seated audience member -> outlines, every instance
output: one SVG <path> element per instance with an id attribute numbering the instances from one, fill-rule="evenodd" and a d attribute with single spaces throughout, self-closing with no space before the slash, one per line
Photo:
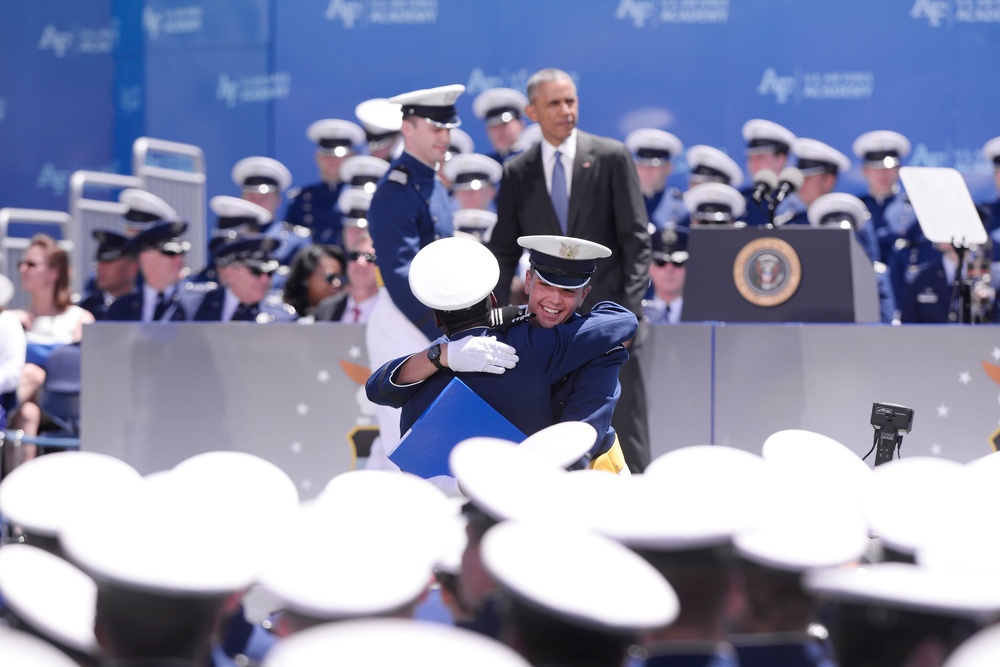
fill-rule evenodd
<path id="1" fill-rule="evenodd" d="M 480 243 L 488 244 L 497 221 L 497 214 L 488 210 L 469 208 L 455 211 L 453 215 L 453 224 L 456 236 L 463 235 L 470 236 Z M 524 283 L 518 283 L 523 287 Z"/>
<path id="2" fill-rule="evenodd" d="M 794 194 L 784 201 L 790 202 L 787 209 L 775 217 L 774 224 L 778 226 L 786 224 L 795 225 L 808 225 L 807 209 L 818 197 L 835 191 L 839 175 L 848 171 L 851 167 L 850 158 L 828 145 L 815 139 L 797 138 L 793 143 L 792 150 L 797 157 L 796 167 L 801 171 L 803 178 L 802 183 Z"/>
<path id="3" fill-rule="evenodd" d="M 657 230 L 676 227 L 679 221 L 685 218 L 686 214 L 680 192 L 677 188 L 667 188 L 667 182 L 673 171 L 672 158 L 683 153 L 683 144 L 674 134 L 653 128 L 642 128 L 632 132 L 625 138 L 625 143 L 632 153 L 641 187 L 648 217 Z"/>
<path id="4" fill-rule="evenodd" d="M 643 308 L 646 321 L 651 324 L 674 324 L 680 322 L 683 299 L 683 293 L 686 270 L 685 266 L 688 258 L 687 247 L 687 233 L 677 230 L 665 229 L 651 234 L 652 248 L 652 259 L 650 267 L 650 278 L 653 289 L 653 296 L 643 301 Z"/>
<path id="5" fill-rule="evenodd" d="M 769 120 L 756 118 L 749 120 L 742 126 L 742 135 L 746 145 L 746 166 L 749 174 L 754 177 L 761 171 L 767 169 L 778 175 L 787 166 L 791 144 L 797 139 L 795 135 L 786 128 Z M 770 222 L 770 214 L 753 199 L 754 184 L 750 183 L 748 187 L 742 188 L 741 192 L 746 200 L 746 213 L 745 220 L 748 226 L 767 226 Z M 780 214 L 788 207 L 782 202 L 774 213 Z"/>
<path id="6" fill-rule="evenodd" d="M 819 197 L 810 205 L 807 214 L 810 225 L 814 227 L 824 227 L 847 228 L 853 230 L 855 238 L 870 258 L 875 254 L 875 240 L 869 212 L 862 200 L 857 197 L 843 193 L 831 193 Z M 891 323 L 897 318 L 897 306 L 886 266 L 880 262 L 872 260 L 878 288 L 880 308 L 880 322 Z"/>
<path id="7" fill-rule="evenodd" d="M 211 321 L 216 322 L 241 321 L 258 323 L 285 322 L 297 319 L 294 308 L 274 297 L 268 298 L 271 285 L 271 274 L 278 268 L 278 262 L 271 254 L 278 246 L 276 239 L 260 236 L 251 236 L 230 243 L 218 249 L 215 259 L 221 284 L 207 293 L 193 317 L 194 321 Z"/>
<path id="8" fill-rule="evenodd" d="M 20 322 L 14 313 L 4 310 L 13 296 L 13 286 L 9 279 L 0 274 L 0 431 L 6 426 L 6 411 L 13 408 L 15 401 L 15 394 L 25 362 L 26 344 L 25 334 Z"/>
<path id="9" fill-rule="evenodd" d="M 369 155 L 354 155 L 344 160 L 339 169 L 340 180 L 349 188 L 360 189 L 370 194 L 374 192 L 377 182 L 389 167 L 389 162 L 383 159 Z M 340 194 L 344 194 L 342 189 Z"/>
<path id="10" fill-rule="evenodd" d="M 190 283 L 182 283 L 184 272 L 184 255 L 190 250 L 191 244 L 183 237 L 188 227 L 185 222 L 160 222 L 131 238 L 126 246 L 126 251 L 137 259 L 143 282 L 141 289 L 118 298 L 109 308 L 105 319 L 113 321 L 165 322 L 190 320 L 203 294 L 203 287 Z"/>
<path id="11" fill-rule="evenodd" d="M 705 182 L 691 187 L 683 196 L 684 203 L 690 215 L 690 226 L 709 225 L 724 225 L 740 227 L 746 225 L 739 219 L 744 215 L 746 207 L 746 201 L 737 189 L 727 184 L 715 182 Z"/>
<path id="12" fill-rule="evenodd" d="M 83 325 L 94 321 L 94 317 L 90 312 L 70 303 L 70 270 L 68 253 L 59 247 L 54 239 L 43 234 L 33 237 L 19 264 L 21 287 L 30 297 L 29 307 L 25 310 L 12 311 L 20 321 L 26 333 L 27 346 L 26 361 L 18 383 L 17 396 L 19 406 L 10 418 L 10 426 L 24 431 L 28 435 L 37 435 L 43 414 L 37 404 L 39 391 L 45 379 L 45 367 L 50 353 L 56 347 L 81 341 Z M 35 445 L 26 445 L 21 448 L 21 461 L 35 457 Z"/>
<path id="13" fill-rule="evenodd" d="M 518 152 L 517 141 L 525 126 L 524 115 L 529 100 L 520 92 L 509 88 L 493 88 L 484 91 L 477 96 L 473 102 L 473 112 L 476 117 L 484 122 L 489 140 L 494 150 L 488 156 L 501 164 Z"/>
<path id="14" fill-rule="evenodd" d="M 340 168 L 345 161 L 355 154 L 355 148 L 365 142 L 365 134 L 361 127 L 350 121 L 330 118 L 316 121 L 309 125 L 306 134 L 316 146 L 315 161 L 319 174 L 319 181 L 289 192 L 290 202 L 285 214 L 285 221 L 291 227 L 300 227 L 311 230 L 313 243 L 339 244 L 341 240 L 340 214 L 335 205 L 344 183 L 340 175 Z"/>
<path id="15" fill-rule="evenodd" d="M 937 243 L 933 246 L 941 252 L 941 256 L 930 261 L 921 268 L 907 288 L 904 299 L 900 307 L 900 318 L 903 323 L 959 323 L 961 314 L 958 307 L 959 295 L 956 289 L 956 275 L 964 281 L 969 279 L 972 262 L 971 253 L 966 253 L 960 270 L 958 253 L 951 244 Z M 994 321 L 996 316 L 992 298 L 988 298 L 978 314 L 978 321 Z"/>
<path id="16" fill-rule="evenodd" d="M 376 98 L 360 102 L 355 108 L 355 116 L 365 131 L 367 142 L 367 154 L 390 162 L 402 151 L 402 136 L 401 131 L 402 119 L 398 105 L 391 103 L 385 98 Z"/>
<path id="17" fill-rule="evenodd" d="M 451 192 L 453 200 L 460 209 L 478 209 L 495 211 L 496 188 L 502 176 L 502 165 L 491 157 L 475 153 L 462 153 L 449 160 L 442 169 L 444 176 L 451 185 Z"/>
<path id="18" fill-rule="evenodd" d="M 347 280 L 345 276 L 346 259 L 343 252 L 339 246 L 320 244 L 313 244 L 299 251 L 293 261 L 282 293 L 284 302 L 293 308 L 300 318 L 315 316 L 317 307 L 324 299 L 335 297 L 343 293 Z"/>
<path id="19" fill-rule="evenodd" d="M 877 246 L 877 254 L 872 258 L 887 264 L 899 239 L 906 237 L 915 220 L 913 209 L 906 195 L 900 190 L 899 171 L 903 161 L 910 154 L 911 142 L 903 135 L 893 131 L 880 130 L 863 133 L 852 143 L 852 151 L 862 162 L 861 172 L 868 186 L 868 192 L 858 196 L 871 215 L 872 234 Z"/>
<path id="20" fill-rule="evenodd" d="M 236 239 L 240 235 L 259 234 L 262 227 L 270 223 L 271 215 L 267 209 L 244 199 L 228 196 L 214 196 L 209 201 L 209 207 L 216 216 L 216 223 L 208 243 L 208 264 L 191 279 L 195 282 L 213 282 L 218 280 L 217 268 L 214 263 L 214 255 L 217 248 L 226 243 Z"/>
<path id="21" fill-rule="evenodd" d="M 353 248 L 362 237 L 370 236 L 367 217 L 373 194 L 361 188 L 347 188 L 340 195 L 337 205 L 343 214 L 342 222 L 343 228 L 343 248 Z"/>
<path id="22" fill-rule="evenodd" d="M 93 290 L 84 295 L 77 304 L 92 314 L 96 320 L 104 319 L 110 306 L 117 298 L 135 291 L 139 272 L 138 265 L 135 257 L 126 252 L 125 248 L 129 237 L 112 230 L 97 229 L 91 232 L 98 245 L 96 252 L 96 271 Z"/>
<path id="23" fill-rule="evenodd" d="M 329 297 L 320 302 L 316 310 L 316 321 L 334 321 L 352 323 L 367 324 L 372 310 L 378 297 L 378 284 L 376 270 L 376 257 L 371 238 L 366 236 L 361 239 L 348 256 L 346 289 L 340 293 Z"/>

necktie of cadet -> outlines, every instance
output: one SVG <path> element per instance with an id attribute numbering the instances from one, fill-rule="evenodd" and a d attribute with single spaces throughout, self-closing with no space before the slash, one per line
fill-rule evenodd
<path id="1" fill-rule="evenodd" d="M 252 305 L 240 304 L 234 312 L 230 321 L 247 321 L 251 320 L 250 314 L 252 309 Z"/>
<path id="2" fill-rule="evenodd" d="M 568 200 L 565 170 L 562 163 L 560 150 L 554 153 L 555 159 L 552 172 L 552 180 L 550 197 L 563 234 L 567 234 L 568 206 Z"/>
<path id="3" fill-rule="evenodd" d="M 157 299 L 153 315 L 153 321 L 160 321 L 165 314 L 170 304 L 170 301 L 164 293 L 158 293 Z"/>
<path id="4" fill-rule="evenodd" d="M 352 309 L 352 322 L 357 323 L 360 321 L 360 317 L 361 313 L 360 308 L 355 305 Z"/>

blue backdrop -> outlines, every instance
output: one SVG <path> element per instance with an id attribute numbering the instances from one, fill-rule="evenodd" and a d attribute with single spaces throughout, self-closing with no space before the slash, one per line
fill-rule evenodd
<path id="1" fill-rule="evenodd" d="M 749 117 L 771 118 L 798 134 L 823 140 L 849 155 L 853 138 L 870 129 L 892 129 L 907 135 L 915 146 L 910 165 L 957 167 L 978 199 L 994 198 L 992 170 L 979 153 L 983 142 L 1000 133 L 1000 89 L 996 67 L 1000 30 L 1000 0 L 811 0 L 546 0 L 290 0 L 44 0 L 28 3 L 7 0 L 0 5 L 0 206 L 67 209 L 66 180 L 78 168 L 130 173 L 132 140 L 142 135 L 200 145 L 206 153 L 209 195 L 238 193 L 229 173 L 237 159 L 256 154 L 273 156 L 288 165 L 298 186 L 317 180 L 306 126 L 322 117 L 352 118 L 358 101 L 448 83 L 463 83 L 469 88 L 458 104 L 467 130 L 483 153 L 489 151 L 485 131 L 470 111 L 473 97 L 494 85 L 522 88 L 530 73 L 545 66 L 558 66 L 576 76 L 581 100 L 581 128 L 620 138 L 637 127 L 654 126 L 674 132 L 686 145 L 713 144 L 743 161 L 740 127 Z M 839 189 L 854 193 L 864 188 L 857 166 L 840 181 Z M 679 159 L 674 179 L 682 186 L 685 163 Z"/>

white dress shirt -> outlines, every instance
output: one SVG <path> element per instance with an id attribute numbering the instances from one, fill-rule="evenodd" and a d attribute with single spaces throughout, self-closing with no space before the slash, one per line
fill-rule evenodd
<path id="1" fill-rule="evenodd" d="M 552 186 L 552 176 L 554 165 L 554 154 L 556 150 L 560 151 L 567 183 L 567 198 L 571 195 L 573 167 L 577 145 L 577 132 L 575 128 L 569 137 L 557 147 L 550 144 L 547 140 L 543 139 L 540 144 L 542 160 L 547 189 L 551 196 Z"/>

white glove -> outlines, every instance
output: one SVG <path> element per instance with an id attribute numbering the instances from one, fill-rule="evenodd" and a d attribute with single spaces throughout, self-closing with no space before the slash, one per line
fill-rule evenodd
<path id="1" fill-rule="evenodd" d="M 472 336 L 461 340 L 448 343 L 448 367 L 455 372 L 483 372 L 495 374 L 503 374 L 507 369 L 514 368 L 519 359 L 514 348 L 504 343 L 497 341 L 495 336 L 485 337 Z"/>

